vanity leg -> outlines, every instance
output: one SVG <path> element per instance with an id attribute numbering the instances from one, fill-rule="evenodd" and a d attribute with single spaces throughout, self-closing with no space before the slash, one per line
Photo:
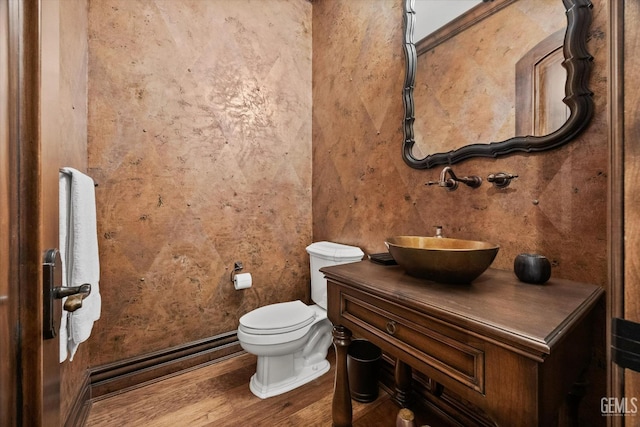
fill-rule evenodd
<path id="1" fill-rule="evenodd" d="M 395 368 L 395 394 L 394 399 L 402 408 L 406 408 L 410 406 L 412 402 L 412 368 L 397 358 Z"/>
<path id="2" fill-rule="evenodd" d="M 332 418 L 334 427 L 351 427 L 352 423 L 352 411 L 351 396 L 349 387 L 347 367 L 347 354 L 351 339 L 352 334 L 350 330 L 342 326 L 335 326 L 332 333 L 333 337 L 333 341 L 336 351 L 336 365 L 334 389 L 334 393 L 332 405 Z"/>

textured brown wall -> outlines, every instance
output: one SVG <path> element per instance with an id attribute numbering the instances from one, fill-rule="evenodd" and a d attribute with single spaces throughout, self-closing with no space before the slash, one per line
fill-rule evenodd
<path id="1" fill-rule="evenodd" d="M 59 5 L 60 32 L 59 85 L 59 98 L 61 133 L 61 143 L 59 147 L 60 166 L 70 166 L 82 171 L 86 171 L 87 165 L 87 71 L 88 51 L 87 28 L 87 0 L 60 0 Z M 86 370 L 89 365 L 89 353 L 87 344 L 83 344 L 79 348 L 72 362 L 67 361 L 61 364 L 61 420 L 66 420 L 72 405 L 78 394 L 85 378 Z"/>
<path id="2" fill-rule="evenodd" d="M 402 51 L 402 0 L 340 2 L 320 0 L 314 3 L 313 26 L 314 58 L 313 71 L 314 120 L 313 147 L 314 160 L 313 195 L 314 240 L 328 239 L 361 246 L 367 253 L 383 251 L 385 237 L 400 234 L 433 235 L 435 225 L 443 225 L 445 236 L 490 241 L 502 246 L 493 267 L 510 270 L 515 256 L 521 252 L 540 252 L 553 260 L 555 276 L 606 284 L 607 271 L 606 256 L 607 130 L 606 119 L 606 11 L 604 2 L 594 1 L 594 16 L 588 48 L 595 59 L 590 85 L 595 94 L 596 113 L 586 133 L 561 149 L 536 155 L 516 155 L 500 159 L 478 159 L 455 165 L 454 170 L 460 175 L 482 175 L 503 171 L 519 174 L 519 178 L 506 190 L 498 191 L 485 181 L 479 189 L 460 188 L 453 192 L 423 185 L 428 181 L 437 179 L 441 168 L 413 171 L 401 159 L 403 109 L 401 95 L 404 66 Z M 464 123 L 475 114 L 473 109 L 492 110 L 491 104 L 472 107 L 458 102 L 462 111 L 449 110 L 444 112 Z M 437 116 L 428 119 L 437 126 Z M 468 72 L 462 68 L 459 80 Z"/>
<path id="3" fill-rule="evenodd" d="M 366 253 L 385 251 L 385 237 L 401 234 L 433 235 L 435 225 L 443 225 L 445 236 L 490 241 L 502 246 L 493 268 L 512 270 L 514 257 L 520 252 L 539 252 L 552 259 L 554 276 L 595 283 L 607 287 L 607 197 L 608 147 L 607 104 L 608 8 L 606 0 L 595 0 L 588 47 L 595 60 L 589 88 L 595 93 L 595 115 L 587 131 L 563 148 L 534 155 L 515 155 L 500 159 L 474 159 L 453 166 L 459 175 L 482 175 L 503 171 L 521 176 L 509 188 L 500 191 L 485 183 L 478 189 L 460 188 L 454 192 L 423 185 L 428 181 L 437 179 L 441 169 L 411 170 L 401 158 L 403 108 L 401 94 L 404 72 L 402 12 L 403 0 L 340 1 L 316 0 L 313 4 L 313 174 L 313 235 L 315 240 L 329 240 L 361 246 Z M 594 336 L 598 343 L 589 379 L 591 386 L 583 405 L 589 425 L 602 425 L 598 402 L 605 392 L 604 349 L 603 345 L 604 313 L 602 306 Z M 450 107 L 442 112 L 464 123 L 474 119 L 478 108 L 485 112 L 496 108 L 489 96 L 484 104 L 476 107 L 458 103 L 460 110 Z M 461 69 L 456 79 L 467 80 L 469 70 Z M 428 117 L 437 127 L 438 117 Z"/>
<path id="4" fill-rule="evenodd" d="M 241 315 L 261 305 L 295 299 L 308 300 L 309 272 L 305 248 L 311 240 L 311 3 L 299 0 L 212 0 L 208 1 L 156 0 L 102 0 L 89 2 L 89 171 L 98 183 L 97 193 L 103 310 L 89 343 L 94 366 L 235 330 Z M 254 285 L 250 290 L 234 291 L 229 274 L 235 261 L 243 261 L 246 272 L 252 273 Z"/>

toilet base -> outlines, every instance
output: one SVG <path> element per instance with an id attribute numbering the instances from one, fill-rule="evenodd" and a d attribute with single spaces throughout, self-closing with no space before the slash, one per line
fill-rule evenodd
<path id="1" fill-rule="evenodd" d="M 265 399 L 271 397 L 290 391 L 307 383 L 321 376 L 330 370 L 330 366 L 329 361 L 325 359 L 312 365 L 303 367 L 294 377 L 286 379 L 277 383 L 265 386 L 258 381 L 256 373 L 251 378 L 250 385 L 250 389 L 253 394 L 262 399 Z"/>

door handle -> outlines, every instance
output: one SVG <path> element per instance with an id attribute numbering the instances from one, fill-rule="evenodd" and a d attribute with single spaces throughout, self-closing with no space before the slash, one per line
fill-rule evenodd
<path id="1" fill-rule="evenodd" d="M 82 300 L 90 294 L 91 290 L 91 285 L 87 284 L 71 287 L 65 287 L 59 286 L 62 282 L 62 272 L 60 255 L 58 249 L 49 249 L 44 253 L 43 270 L 43 290 L 44 294 L 43 307 L 44 311 L 43 316 L 43 334 L 45 339 L 50 339 L 55 338 L 57 334 L 55 319 L 61 318 L 61 313 L 55 302 L 56 299 L 60 299 L 68 297 L 64 304 L 64 310 L 72 312 L 82 307 Z"/>
<path id="2" fill-rule="evenodd" d="M 82 307 L 82 302 L 91 292 L 91 284 L 83 284 L 83 285 L 72 287 L 53 287 L 54 299 L 60 299 L 68 297 L 64 304 L 64 311 L 73 312 Z"/>

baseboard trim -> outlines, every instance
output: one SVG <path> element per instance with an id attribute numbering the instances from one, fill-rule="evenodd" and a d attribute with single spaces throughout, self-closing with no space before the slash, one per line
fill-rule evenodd
<path id="1" fill-rule="evenodd" d="M 231 357 L 243 352 L 238 340 L 236 330 L 227 333 L 166 349 L 89 369 L 90 385 L 90 400 L 94 401 L 118 394 L 149 383 Z"/>
<path id="2" fill-rule="evenodd" d="M 72 405 L 66 420 L 63 425 L 66 427 L 80 427 L 85 425 L 89 413 L 90 405 L 90 398 L 91 394 L 90 379 L 88 372 L 86 372 L 83 382 L 75 399 Z"/>

